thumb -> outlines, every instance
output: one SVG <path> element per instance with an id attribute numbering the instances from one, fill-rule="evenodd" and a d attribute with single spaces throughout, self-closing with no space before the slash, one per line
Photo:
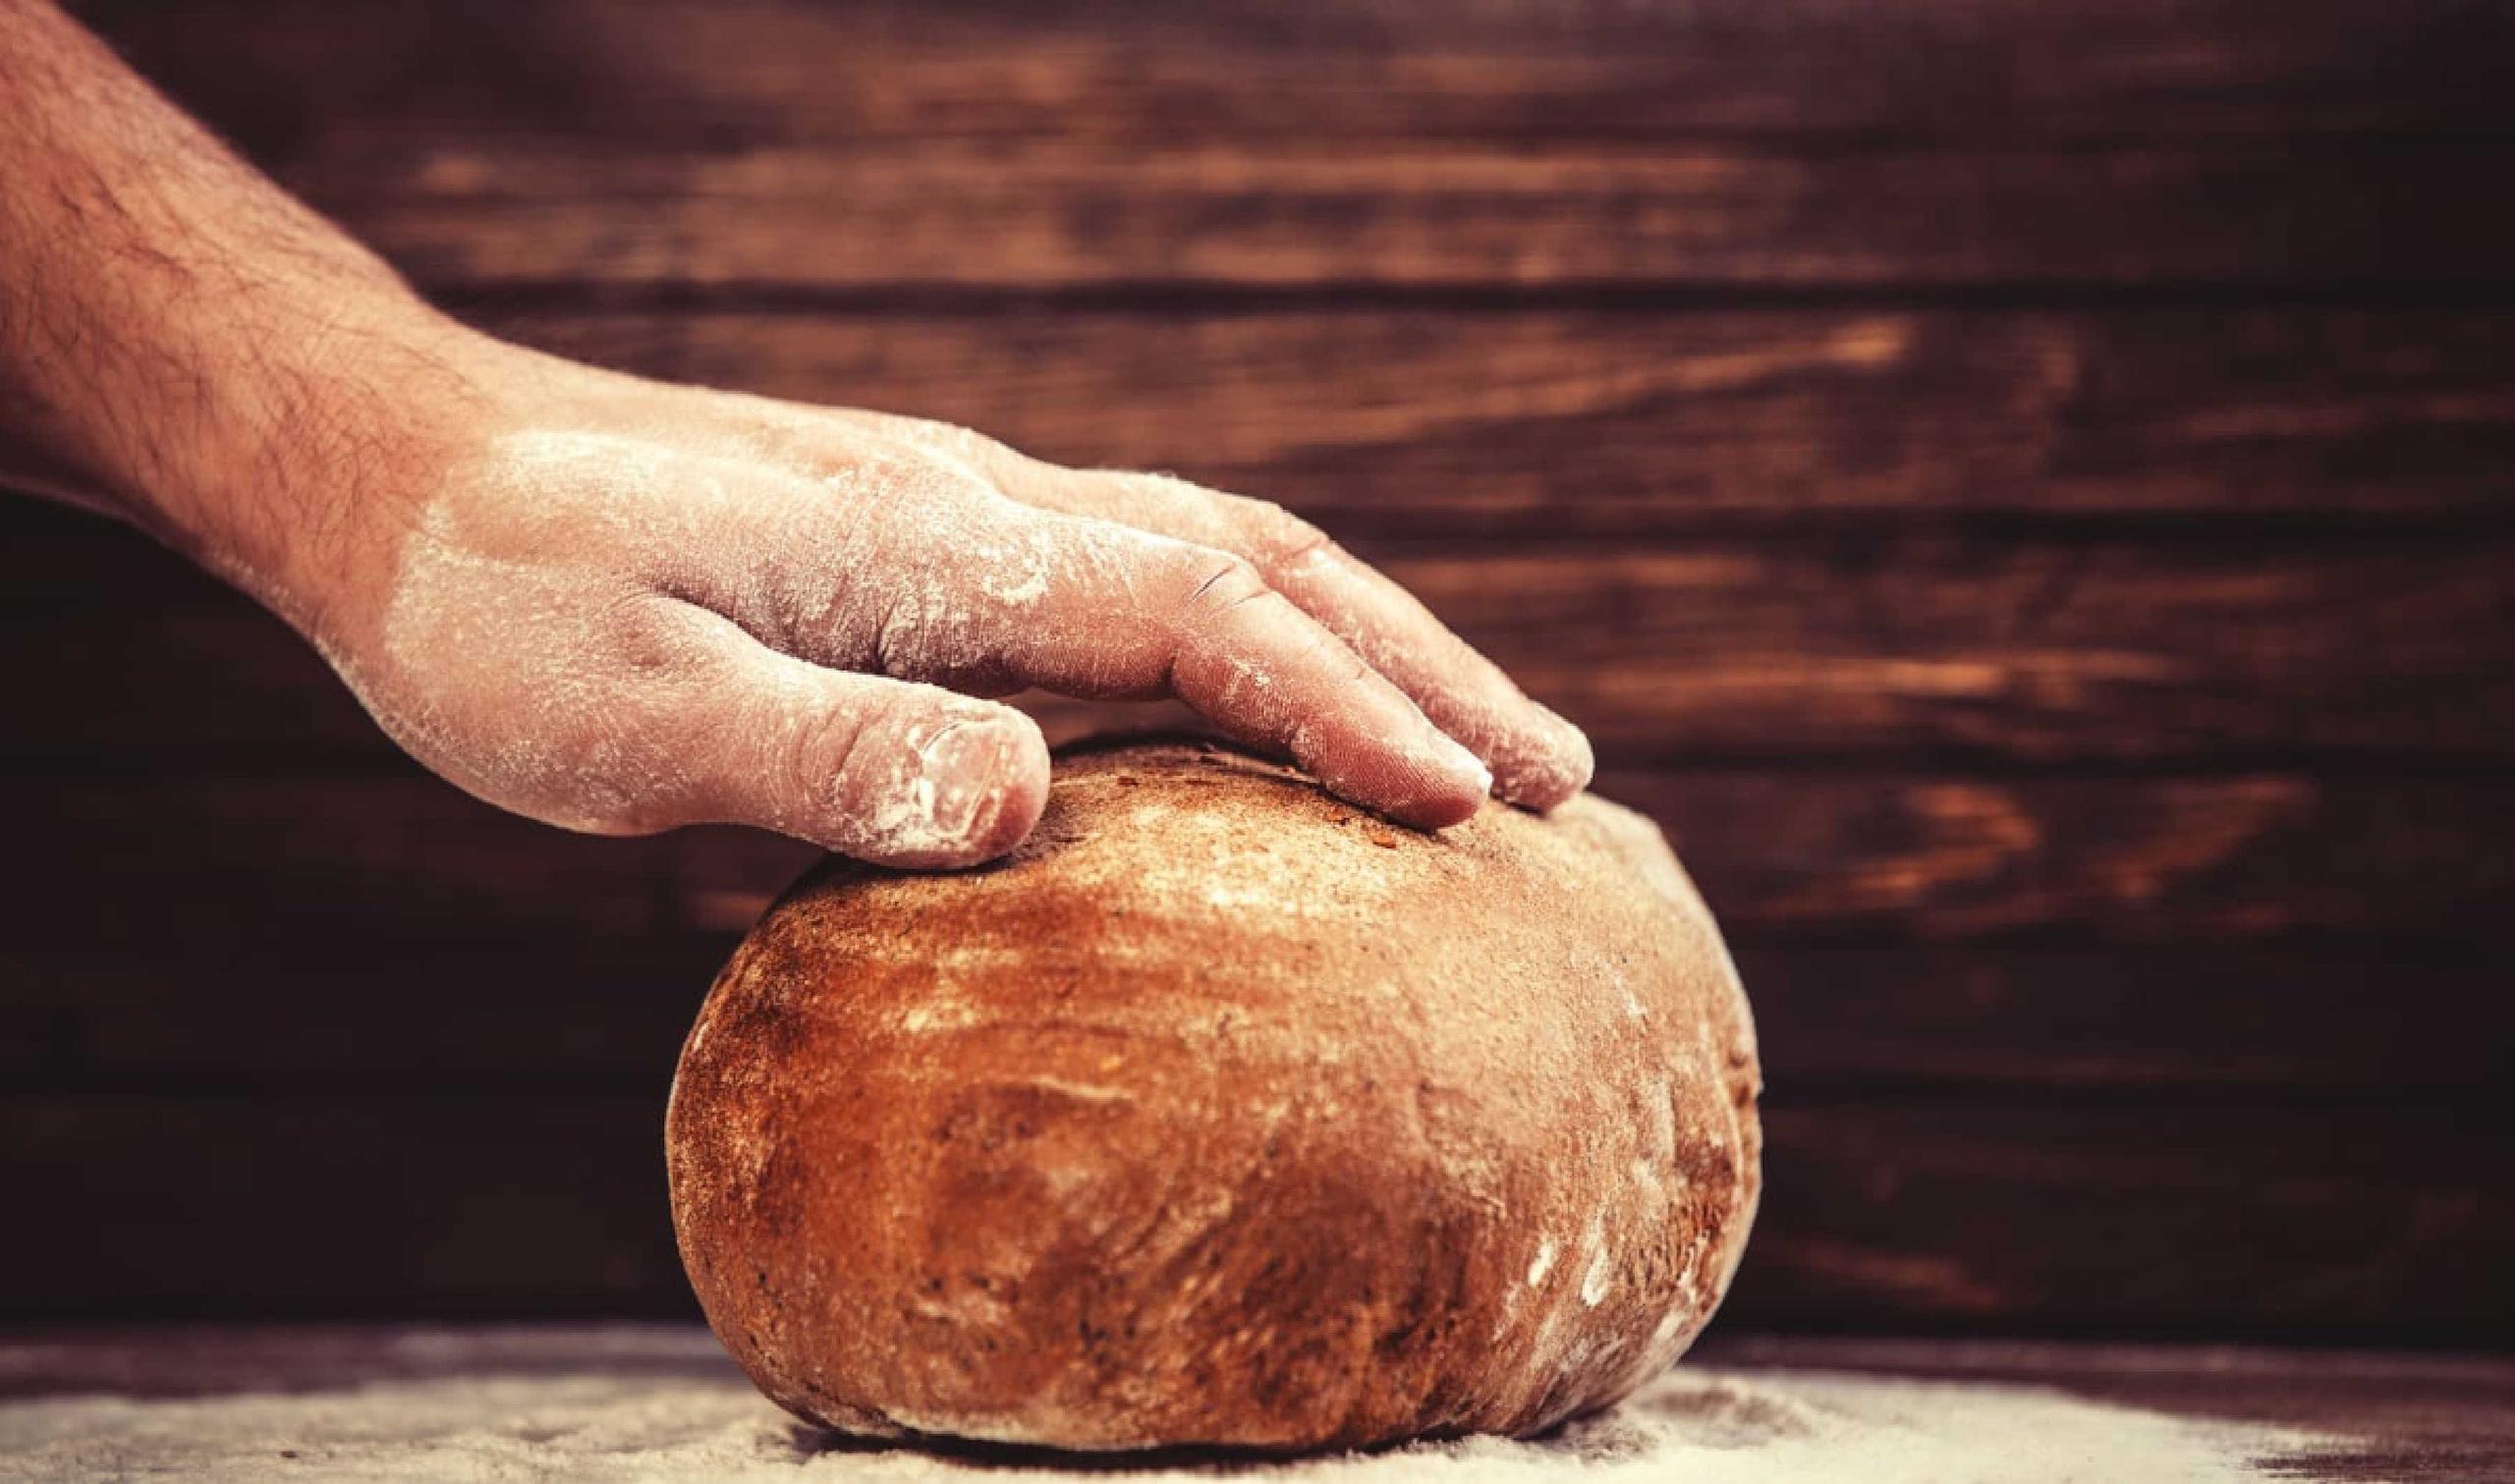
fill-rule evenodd
<path id="1" fill-rule="evenodd" d="M 705 718 L 688 762 L 697 805 L 709 818 L 769 828 L 867 862 L 902 868 L 952 868 L 974 865 L 1003 854 L 1026 839 L 1044 806 L 1050 772 L 1048 750 L 1035 722 L 1013 708 L 925 685 L 819 668 L 742 637 L 728 639 L 721 684 L 713 687 L 727 714 Z"/>

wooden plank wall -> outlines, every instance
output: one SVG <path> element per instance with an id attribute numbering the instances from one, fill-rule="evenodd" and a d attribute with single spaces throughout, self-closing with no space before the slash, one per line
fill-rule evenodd
<path id="1" fill-rule="evenodd" d="M 948 417 L 1065 461 L 1162 467 L 1287 502 L 1385 565 L 1599 741 L 1603 787 L 1668 825 L 1732 933 L 1764 1028 L 1771 1193 L 1730 1322 L 1806 1328 L 2249 1335 L 2500 1344 L 2515 1313 L 2505 1080 L 2515 847 L 2515 23 L 2503 6 L 2384 0 L 983 0 L 122 3 L 84 11 L 167 87 L 469 317 L 538 345 L 655 374 Z M 278 624 L 125 533 L 19 502 L 0 509 L 0 799 L 15 861 L 0 908 L 0 1175 L 16 1197 L 0 1314 L 685 1312 L 656 1156 L 665 1078 L 699 993 L 734 936 L 807 852 L 724 830 L 627 843 L 575 839 L 496 815 L 404 763 Z"/>

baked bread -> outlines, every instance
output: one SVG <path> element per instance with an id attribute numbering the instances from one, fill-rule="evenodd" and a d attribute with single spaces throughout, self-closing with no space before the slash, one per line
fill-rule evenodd
<path id="1" fill-rule="evenodd" d="M 856 1434 L 927 1435 L 1098 1451 L 1191 1444 L 1299 1451 L 1474 1431 L 1527 1434 L 1614 1402 L 1678 1356 L 1711 1315 L 1740 1258 L 1759 1193 L 1758 1070 L 1747 1005 L 1710 916 L 1652 825 L 1586 795 L 1544 819 L 1497 805 L 1439 835 L 1415 834 L 1337 801 L 1295 773 L 1209 743 L 1090 747 L 1062 759 L 1041 824 L 1005 864 L 960 876 L 900 875 L 833 859 L 797 884 L 764 917 L 719 976 L 683 1052 L 668 1120 L 668 1163 L 680 1250 L 713 1329 L 766 1395 L 803 1417 Z"/>

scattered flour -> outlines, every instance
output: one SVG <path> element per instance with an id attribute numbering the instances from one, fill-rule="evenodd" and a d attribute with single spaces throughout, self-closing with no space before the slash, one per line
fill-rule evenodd
<path id="1" fill-rule="evenodd" d="M 1111 1475 L 1106 1465 L 1082 1476 L 1025 1455 L 953 1456 L 831 1440 L 796 1424 L 757 1396 L 701 1335 L 656 1331 L 620 1363 L 595 1371 L 526 1367 L 455 1377 L 418 1372 L 320 1391 L 139 1402 L 113 1396 L 61 1396 L 0 1402 L 0 1479 L 82 1481 L 163 1475 L 204 1481 L 324 1480 L 500 1481 L 804 1479 L 1009 1484 Z M 1578 1479 L 1591 1483 L 1772 1484 L 1856 1480 L 1864 1484 L 1961 1484 L 2012 1480 L 2229 1481 L 2261 1477 L 2256 1462 L 2274 1457 L 2289 1467 L 2339 1441 L 2256 1425 L 2197 1421 L 2033 1389 L 1884 1379 L 1844 1373 L 1745 1371 L 1687 1366 L 1669 1373 L 1618 1407 L 1533 1443 L 1481 1438 L 1286 1463 L 1163 1460 L 1117 1470 L 1129 1484 L 1162 1484 L 1226 1477 L 1295 1484 L 1514 1484 Z"/>

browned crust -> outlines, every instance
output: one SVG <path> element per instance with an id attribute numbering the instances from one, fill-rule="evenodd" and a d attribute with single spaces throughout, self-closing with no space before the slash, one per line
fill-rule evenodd
<path id="1" fill-rule="evenodd" d="M 803 1416 L 853 1432 L 914 1432 L 1094 1451 L 1195 1444 L 1291 1450 L 1468 1431 L 1532 1432 L 1611 1402 L 1675 1358 L 1711 1315 L 1742 1250 L 1759 1192 L 1756 1052 L 1745 1002 L 1710 918 L 1653 826 L 1587 796 L 1544 820 L 1496 805 L 1438 837 L 1413 833 L 1337 802 L 1289 771 L 1206 743 L 1166 742 L 1069 754 L 1034 837 L 1003 866 L 959 877 L 900 876 L 833 860 L 789 891 L 723 970 L 686 1045 L 667 1128 L 676 1224 L 689 1273 L 716 1332 L 766 1394 Z"/>

